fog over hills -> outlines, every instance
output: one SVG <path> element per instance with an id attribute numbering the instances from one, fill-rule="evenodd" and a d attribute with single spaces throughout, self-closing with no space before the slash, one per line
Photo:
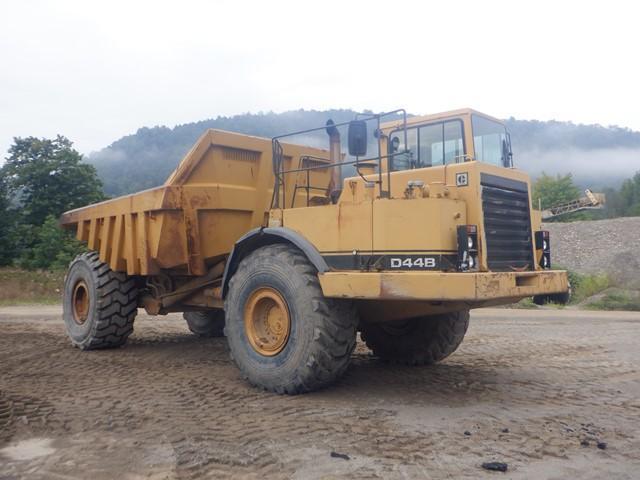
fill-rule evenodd
<path id="1" fill-rule="evenodd" d="M 578 185 L 598 189 L 605 187 L 618 187 L 621 182 L 640 170 L 640 132 L 616 126 L 586 125 L 555 121 L 520 120 L 512 118 L 506 120 L 507 128 L 511 133 L 516 166 L 527 171 L 534 177 L 544 171 L 550 174 L 563 174 L 571 172 Z"/>
<path id="2" fill-rule="evenodd" d="M 118 195 L 132 192 L 162 184 L 166 178 L 197 139 L 206 129 L 214 128 L 267 137 L 320 126 L 330 118 L 337 123 L 351 120 L 356 113 L 350 110 L 304 111 L 297 110 L 277 114 L 273 113 L 245 114 L 228 117 L 219 117 L 181 125 L 171 128 L 161 126 L 141 128 L 134 134 L 123 137 L 105 148 L 88 156 L 88 161 L 95 165 L 109 195 Z M 510 117 L 506 122 L 511 135 L 516 166 L 527 171 L 534 177 L 543 171 L 550 174 L 572 172 L 576 181 L 580 186 L 598 189 L 609 186 L 617 187 L 621 181 L 632 176 L 640 167 L 640 133 L 616 126 L 584 125 L 555 121 L 519 120 Z M 322 145 L 326 138 L 321 135 L 305 137 L 300 143 Z"/>

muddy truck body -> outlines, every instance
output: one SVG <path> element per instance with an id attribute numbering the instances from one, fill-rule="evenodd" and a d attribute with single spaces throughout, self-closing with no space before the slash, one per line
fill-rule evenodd
<path id="1" fill-rule="evenodd" d="M 470 309 L 511 303 L 527 297 L 565 292 L 568 288 L 566 272 L 551 269 L 550 236 L 540 227 L 540 216 L 531 207 L 531 186 L 528 174 L 513 167 L 510 138 L 502 122 L 473 110 L 467 109 L 408 119 L 404 111 L 358 115 L 354 120 L 268 139 L 215 130 L 205 132 L 162 186 L 67 212 L 61 216 L 61 225 L 74 231 L 90 250 L 73 260 L 64 285 L 64 322 L 73 344 L 82 349 L 122 346 L 131 332 L 138 307 L 153 315 L 182 312 L 192 333 L 204 336 L 226 336 L 234 363 L 252 384 L 273 392 L 295 394 L 328 386 L 346 370 L 358 331 L 374 354 L 391 361 L 414 365 L 436 363 L 457 350 L 467 330 Z M 322 134 L 327 149 L 295 144 L 296 137 Z M 348 140 L 343 150 L 340 134 Z"/>

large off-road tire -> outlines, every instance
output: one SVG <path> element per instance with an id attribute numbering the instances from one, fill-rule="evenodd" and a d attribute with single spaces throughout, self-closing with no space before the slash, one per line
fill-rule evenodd
<path id="1" fill-rule="evenodd" d="M 379 323 L 363 323 L 360 328 L 362 338 L 375 355 L 385 360 L 410 365 L 423 365 L 436 363 L 451 355 L 460 345 L 468 328 L 469 318 L 469 311 L 462 311 L 417 318 L 397 322 Z"/>
<path id="2" fill-rule="evenodd" d="M 184 312 L 183 317 L 187 323 L 189 330 L 196 335 L 202 337 L 220 337 L 224 336 L 225 315 L 223 309 L 215 309 L 215 310 Z"/>
<path id="3" fill-rule="evenodd" d="M 97 252 L 89 252 L 78 255 L 71 263 L 65 278 L 63 301 L 63 317 L 67 333 L 73 345 L 83 350 L 116 347 L 123 345 L 133 330 L 133 325 L 137 310 L 137 290 L 135 280 L 123 273 L 112 271 L 108 265 L 100 261 Z"/>
<path id="4" fill-rule="evenodd" d="M 329 299 L 323 296 L 315 268 L 296 247 L 286 244 L 277 244 L 260 247 L 242 260 L 230 281 L 225 303 L 226 321 L 225 330 L 232 359 L 249 382 L 255 386 L 277 393 L 296 394 L 317 390 L 330 384 L 343 374 L 348 367 L 356 338 L 357 315 L 350 301 Z"/>

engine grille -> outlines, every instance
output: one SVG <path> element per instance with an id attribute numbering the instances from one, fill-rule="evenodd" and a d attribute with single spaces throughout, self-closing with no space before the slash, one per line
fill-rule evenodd
<path id="1" fill-rule="evenodd" d="M 493 271 L 520 271 L 533 269 L 532 239 L 528 189 L 526 183 L 483 173 L 481 177 L 482 198 L 487 256 L 489 269 Z"/>

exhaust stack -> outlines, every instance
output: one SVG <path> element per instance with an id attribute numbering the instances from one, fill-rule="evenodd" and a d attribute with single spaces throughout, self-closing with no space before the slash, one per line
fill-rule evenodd
<path id="1" fill-rule="evenodd" d="M 342 158 L 341 149 L 341 143 L 340 134 L 333 121 L 330 118 L 326 123 L 326 129 L 330 142 L 329 152 L 330 164 L 335 165 L 341 162 Z M 331 170 L 331 177 L 328 189 L 328 194 L 333 204 L 337 203 L 339 197 L 341 193 L 342 181 L 341 166 L 334 166 Z"/>

